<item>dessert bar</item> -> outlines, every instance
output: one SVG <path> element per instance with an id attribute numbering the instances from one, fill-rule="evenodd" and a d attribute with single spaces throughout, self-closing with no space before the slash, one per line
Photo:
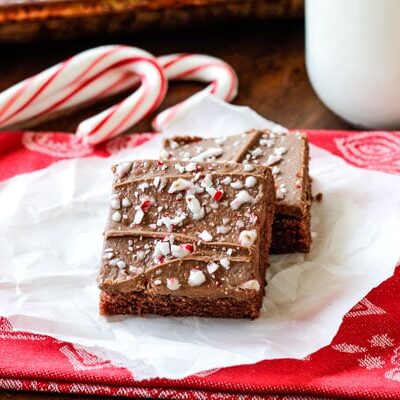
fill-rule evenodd
<path id="1" fill-rule="evenodd" d="M 118 164 L 112 168 L 115 174 L 108 221 L 106 229 L 101 269 L 98 279 L 101 291 L 100 300 L 100 313 L 104 315 L 120 314 L 225 317 L 254 319 L 259 315 L 262 302 L 275 202 L 275 191 L 271 170 L 264 166 L 253 166 L 249 172 L 245 164 L 230 163 L 142 160 Z"/>
<path id="2" fill-rule="evenodd" d="M 163 159 L 227 162 L 231 161 L 245 163 L 245 171 L 251 171 L 255 165 L 264 165 L 270 167 L 275 180 L 276 192 L 276 209 L 272 237 L 271 253 L 280 254 L 278 253 L 309 252 L 311 243 L 310 222 L 311 188 L 308 172 L 309 151 L 307 137 L 300 133 L 278 133 L 265 130 L 252 130 L 243 134 L 239 135 L 208 139 L 202 139 L 198 137 L 177 137 L 164 140 L 164 148 L 161 155 Z"/>

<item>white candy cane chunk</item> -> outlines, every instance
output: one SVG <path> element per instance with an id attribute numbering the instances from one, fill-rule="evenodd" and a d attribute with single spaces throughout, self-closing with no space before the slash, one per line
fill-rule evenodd
<path id="1" fill-rule="evenodd" d="M 136 84 L 140 77 L 141 85 L 135 92 L 120 103 L 84 121 L 78 126 L 77 134 L 85 144 L 96 144 L 117 135 L 133 125 L 155 110 L 164 98 L 167 90 L 167 83 L 166 78 L 156 59 L 146 51 L 134 47 L 118 46 L 103 46 L 85 51 L 13 86 L 0 94 L 0 128 L 12 126 L 30 119 L 75 106 L 85 102 L 98 99 L 128 88 Z"/>
<path id="2" fill-rule="evenodd" d="M 225 62 L 217 58 L 205 55 L 195 54 L 172 54 L 157 58 L 164 71 L 168 80 L 191 80 L 205 82 L 210 82 L 209 86 L 202 91 L 211 93 L 219 98 L 229 102 L 233 100 L 237 94 L 238 80 L 234 70 Z M 161 130 L 167 126 L 173 119 L 177 118 L 184 113 L 186 103 L 184 101 L 158 114 L 153 121 L 153 127 L 157 130 Z"/>
<path id="3" fill-rule="evenodd" d="M 239 242 L 242 246 L 249 247 L 253 245 L 257 238 L 257 231 L 253 230 L 244 230 L 240 232 L 239 238 Z"/>

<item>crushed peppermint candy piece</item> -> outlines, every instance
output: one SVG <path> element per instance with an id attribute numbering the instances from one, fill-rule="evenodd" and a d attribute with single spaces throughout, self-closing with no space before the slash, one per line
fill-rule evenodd
<path id="1" fill-rule="evenodd" d="M 248 290 L 252 290 L 259 291 L 260 289 L 260 285 L 258 281 L 254 279 L 250 280 L 249 280 L 240 285 L 240 288 Z"/>
<path id="2" fill-rule="evenodd" d="M 142 221 L 144 217 L 144 211 L 140 208 L 138 208 L 135 214 L 135 216 L 133 220 L 133 224 L 137 225 L 141 224 Z"/>
<path id="3" fill-rule="evenodd" d="M 253 176 L 248 176 L 245 181 L 245 187 L 247 188 L 251 188 L 255 186 L 257 182 L 257 179 Z"/>
<path id="4" fill-rule="evenodd" d="M 256 224 L 258 221 L 258 216 L 255 214 L 253 213 L 248 216 L 249 218 L 250 223 L 252 224 Z"/>
<path id="5" fill-rule="evenodd" d="M 227 271 L 230 267 L 230 260 L 227 258 L 222 258 L 220 261 L 220 263 Z"/>
<path id="6" fill-rule="evenodd" d="M 193 189 L 194 186 L 193 183 L 185 179 L 181 178 L 179 178 L 171 184 L 170 188 L 168 189 L 168 193 L 175 193 L 181 191 L 186 191 L 192 189 Z"/>
<path id="7" fill-rule="evenodd" d="M 272 170 L 272 174 L 274 175 L 278 175 L 280 172 L 280 168 L 277 166 L 273 166 Z"/>
<path id="8" fill-rule="evenodd" d="M 199 270 L 195 269 L 191 269 L 189 274 L 188 283 L 191 286 L 199 286 L 203 284 L 206 280 L 206 278 L 203 272 Z"/>
<path id="9" fill-rule="evenodd" d="M 122 269 L 126 267 L 126 263 L 125 262 L 121 260 L 117 260 L 116 265 L 118 268 Z"/>
<path id="10" fill-rule="evenodd" d="M 169 241 L 156 241 L 153 255 L 156 260 L 160 260 L 158 259 L 162 256 L 167 256 L 171 254 L 171 245 Z"/>
<path id="11" fill-rule="evenodd" d="M 282 159 L 282 155 L 270 154 L 266 162 L 268 166 L 271 166 L 281 161 Z"/>
<path id="12" fill-rule="evenodd" d="M 136 258 L 139 260 L 141 260 L 145 259 L 146 255 L 144 251 L 142 250 L 138 250 L 136 254 Z"/>
<path id="13" fill-rule="evenodd" d="M 132 167 L 132 162 L 125 162 L 118 164 L 116 168 L 116 174 L 119 178 L 123 178 L 125 176 L 131 171 Z"/>
<path id="14" fill-rule="evenodd" d="M 199 200 L 193 195 L 187 195 L 185 199 L 188 207 L 192 214 L 193 219 L 196 220 L 202 219 L 205 215 L 205 211 L 204 207 L 201 206 Z"/>
<path id="15" fill-rule="evenodd" d="M 140 205 L 139 208 L 145 212 L 147 212 L 152 204 L 153 204 L 153 201 L 149 198 L 147 198 L 143 200 Z"/>
<path id="16" fill-rule="evenodd" d="M 162 263 L 167 259 L 165 258 L 170 258 L 171 252 L 171 243 L 167 240 L 163 240 L 161 241 L 156 241 L 155 244 L 153 255 L 154 261 L 157 263 Z"/>
<path id="17" fill-rule="evenodd" d="M 171 278 L 167 278 L 166 283 L 166 285 L 168 289 L 173 291 L 178 290 L 181 286 L 181 285 L 178 279 L 173 277 Z"/>
<path id="18" fill-rule="evenodd" d="M 171 253 L 173 257 L 179 258 L 184 257 L 192 253 L 193 249 L 193 245 L 189 243 L 185 244 L 182 244 L 178 246 L 176 245 L 172 245 L 171 249 Z"/>
<path id="19" fill-rule="evenodd" d="M 121 202 L 117 195 L 114 195 L 111 199 L 110 204 L 111 208 L 117 210 L 121 208 Z"/>
<path id="20" fill-rule="evenodd" d="M 263 154 L 263 150 L 262 152 L 261 148 L 258 147 L 256 148 L 250 152 L 253 158 L 255 158 L 259 157 Z"/>
<path id="21" fill-rule="evenodd" d="M 192 180 L 193 183 L 194 181 L 194 183 L 198 181 L 200 179 L 201 175 L 201 173 L 199 172 L 197 172 Z"/>
<path id="22" fill-rule="evenodd" d="M 287 149 L 284 147 L 276 147 L 274 150 L 274 154 L 279 155 L 277 156 L 281 156 L 287 152 Z"/>
<path id="23" fill-rule="evenodd" d="M 179 147 L 179 145 L 176 141 L 172 140 L 169 140 L 169 144 L 171 149 L 175 149 Z"/>
<path id="24" fill-rule="evenodd" d="M 122 199 L 122 205 L 123 207 L 127 207 L 131 205 L 131 204 L 130 200 L 126 197 Z"/>
<path id="25" fill-rule="evenodd" d="M 279 185 L 279 189 L 284 193 L 287 193 L 287 189 L 286 184 L 282 183 Z"/>
<path id="26" fill-rule="evenodd" d="M 217 226 L 216 229 L 218 234 L 226 234 L 230 232 L 231 231 L 231 227 L 227 226 L 223 226 L 224 225 L 220 226 Z"/>
<path id="27" fill-rule="evenodd" d="M 187 243 L 179 245 L 184 248 L 190 252 L 193 252 L 194 251 L 194 247 L 192 243 Z"/>
<path id="28" fill-rule="evenodd" d="M 209 274 L 213 274 L 214 273 L 218 270 L 219 266 L 218 264 L 214 262 L 211 262 L 207 264 L 207 270 Z"/>
<path id="29" fill-rule="evenodd" d="M 257 231 L 255 230 L 244 230 L 240 232 L 239 237 L 239 242 L 242 246 L 249 247 L 253 245 L 257 238 Z"/>
<path id="30" fill-rule="evenodd" d="M 114 254 L 111 250 L 111 252 L 105 252 L 103 256 L 103 259 L 111 260 L 114 256 Z"/>
<path id="31" fill-rule="evenodd" d="M 144 268 L 143 267 L 131 266 L 129 268 L 129 272 L 135 275 L 138 275 L 143 273 L 144 272 Z"/>
<path id="32" fill-rule="evenodd" d="M 204 230 L 199 236 L 201 240 L 206 241 L 204 242 L 209 242 L 213 240 L 213 237 L 208 231 Z"/>
<path id="33" fill-rule="evenodd" d="M 212 187 L 206 187 L 206 191 L 212 198 L 216 192 L 216 191 L 217 190 Z"/>
<path id="34" fill-rule="evenodd" d="M 243 190 L 241 190 L 236 196 L 234 200 L 230 203 L 231 208 L 234 210 L 235 210 L 239 209 L 242 205 L 246 203 L 250 203 L 252 204 L 256 201 L 254 197 L 250 195 L 247 191 Z"/>
<path id="35" fill-rule="evenodd" d="M 167 183 L 167 179 L 165 177 L 161 177 L 160 180 L 160 184 L 158 186 L 158 192 L 160 192 L 166 187 Z"/>
<path id="36" fill-rule="evenodd" d="M 120 222 L 122 218 L 122 216 L 120 212 L 118 211 L 116 211 L 112 214 L 111 219 L 115 222 Z"/>
<path id="37" fill-rule="evenodd" d="M 230 185 L 232 188 L 238 190 L 243 188 L 243 183 L 240 181 L 239 180 L 232 182 Z"/>
<path id="38" fill-rule="evenodd" d="M 230 185 L 232 181 L 232 178 L 228 176 L 226 177 L 225 178 L 221 180 L 221 183 L 225 185 Z"/>
<path id="39" fill-rule="evenodd" d="M 233 252 L 233 249 L 231 248 L 229 248 L 226 252 L 228 256 L 232 256 Z"/>
<path id="40" fill-rule="evenodd" d="M 283 183 L 281 184 L 280 184 L 276 191 L 276 198 L 277 200 L 281 200 L 285 199 L 287 191 L 287 188 L 285 184 Z"/>
<path id="41" fill-rule="evenodd" d="M 174 168 L 175 166 L 175 170 L 176 169 L 181 173 L 185 172 L 185 167 L 180 164 L 175 164 Z"/>
<path id="42" fill-rule="evenodd" d="M 216 202 L 220 201 L 223 196 L 223 193 L 225 193 L 221 190 L 216 190 L 214 194 L 212 195 L 212 199 Z"/>
<path id="43" fill-rule="evenodd" d="M 236 225 L 236 227 L 240 229 L 244 227 L 245 225 L 244 221 L 242 220 L 237 220 Z"/>
<path id="44" fill-rule="evenodd" d="M 201 186 L 205 188 L 209 188 L 212 187 L 213 183 L 212 179 L 212 175 L 210 174 L 206 174 L 204 178 L 203 178 L 201 182 Z"/>
<path id="45" fill-rule="evenodd" d="M 157 176 L 157 177 L 154 178 L 153 183 L 153 187 L 154 185 L 157 189 L 160 183 L 161 179 L 161 178 Z"/>
<path id="46" fill-rule="evenodd" d="M 248 163 L 245 163 L 243 167 L 243 170 L 246 172 L 252 172 L 255 168 L 254 166 Z"/>
<path id="47" fill-rule="evenodd" d="M 137 186 L 139 190 L 145 191 L 145 190 L 149 188 L 149 184 L 147 182 L 143 182 Z"/>
<path id="48" fill-rule="evenodd" d="M 217 157 L 223 154 L 223 149 L 219 147 L 217 148 L 211 148 L 191 158 L 192 161 L 195 161 L 200 162 L 205 161 L 209 159 Z"/>
<path id="49" fill-rule="evenodd" d="M 168 159 L 172 154 L 168 151 L 166 149 L 162 149 L 160 153 L 160 158 L 164 159 Z"/>
<path id="50" fill-rule="evenodd" d="M 196 170 L 197 166 L 197 164 L 193 162 L 189 163 L 188 163 L 185 168 L 187 172 L 192 172 Z"/>
<path id="51" fill-rule="evenodd" d="M 263 146 L 267 146 L 265 147 L 270 148 L 274 145 L 274 140 L 272 139 L 268 139 L 262 138 L 261 140 L 260 138 L 259 144 Z"/>
<path id="52" fill-rule="evenodd" d="M 226 136 L 222 136 L 224 137 L 220 137 L 215 139 L 215 143 L 219 145 L 224 143 L 229 138 Z"/>
<path id="53" fill-rule="evenodd" d="M 156 224 L 159 226 L 165 225 L 168 230 L 171 230 L 172 227 L 181 224 L 186 218 L 186 214 L 184 213 L 182 213 L 177 215 L 173 218 L 171 218 L 167 216 L 163 216 L 157 220 Z"/>

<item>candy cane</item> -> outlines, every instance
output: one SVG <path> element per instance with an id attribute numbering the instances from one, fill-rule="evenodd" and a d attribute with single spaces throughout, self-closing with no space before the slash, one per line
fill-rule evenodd
<path id="1" fill-rule="evenodd" d="M 233 69 L 225 62 L 217 58 L 205 55 L 195 54 L 172 54 L 156 58 L 161 65 L 168 80 L 192 80 L 206 82 L 211 82 L 211 84 L 203 90 L 212 94 L 228 102 L 233 100 L 237 94 L 238 84 L 238 79 Z M 153 128 L 157 130 L 161 130 L 175 118 L 178 118 L 185 110 L 185 101 L 176 105 L 161 112 L 153 121 Z"/>
<path id="2" fill-rule="evenodd" d="M 137 81 L 138 76 L 141 81 L 141 85 L 134 93 L 118 104 L 80 123 L 77 130 L 77 135 L 87 144 L 95 144 L 108 139 L 127 129 L 155 110 L 165 97 L 167 86 L 166 78 L 156 59 L 149 53 L 137 48 L 125 46 L 101 46 L 81 53 L 36 75 L 17 84 L 0 94 L 0 128 L 8 127 L 33 118 L 74 106 L 90 100 L 96 99 L 115 93 L 121 89 L 121 82 L 124 82 L 124 88 L 132 87 Z"/>
<path id="3" fill-rule="evenodd" d="M 157 60 L 164 71 L 168 80 L 190 80 L 206 82 L 212 82 L 204 91 L 209 92 L 226 101 L 232 101 L 237 94 L 238 84 L 238 79 L 233 69 L 225 62 L 220 59 L 206 55 L 181 53 L 162 56 L 158 57 Z M 153 127 L 157 130 L 161 130 L 168 123 L 178 116 L 183 111 L 185 101 L 161 112 L 153 121 Z M 121 79 L 119 86 L 116 90 L 121 91 L 133 85 L 137 82 L 137 78 L 131 76 L 129 80 Z"/>

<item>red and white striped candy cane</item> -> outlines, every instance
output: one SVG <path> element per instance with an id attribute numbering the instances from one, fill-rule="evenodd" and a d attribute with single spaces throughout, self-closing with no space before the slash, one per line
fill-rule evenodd
<path id="1" fill-rule="evenodd" d="M 192 80 L 206 82 L 211 82 L 211 84 L 203 90 L 209 92 L 222 99 L 229 102 L 233 100 L 237 94 L 238 86 L 238 80 L 235 72 L 230 65 L 220 59 L 206 55 L 196 54 L 172 54 L 159 57 L 157 59 L 160 65 L 161 65 L 168 80 Z M 155 130 L 161 130 L 170 122 L 185 110 L 185 101 L 165 110 L 156 116 L 152 123 Z"/>
<path id="2" fill-rule="evenodd" d="M 53 112 L 72 107 L 90 100 L 98 99 L 121 90 L 121 82 L 125 88 L 133 86 L 140 79 L 141 85 L 135 92 L 120 103 L 84 121 L 78 126 L 77 135 L 81 137 L 86 144 L 95 144 L 108 139 L 127 129 L 155 110 L 165 97 L 167 86 L 167 80 L 156 59 L 146 51 L 133 47 L 115 45 L 98 47 L 81 53 L 36 75 L 17 84 L 0 94 L 0 128 L 11 126 L 27 120 Z"/>

